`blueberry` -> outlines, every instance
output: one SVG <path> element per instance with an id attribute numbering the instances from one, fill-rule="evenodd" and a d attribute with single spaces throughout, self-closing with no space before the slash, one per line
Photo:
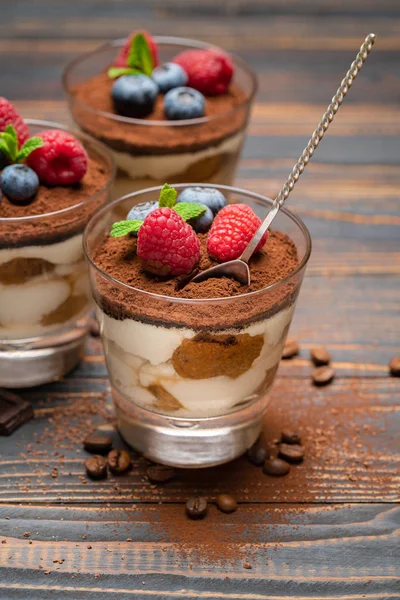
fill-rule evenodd
<path id="1" fill-rule="evenodd" d="M 198 118 L 204 116 L 205 108 L 205 97 L 198 91 L 189 87 L 179 87 L 171 90 L 165 95 L 164 102 L 164 111 L 167 118 L 171 120 L 178 120 Z"/>
<path id="2" fill-rule="evenodd" d="M 4 169 L 7 166 L 8 162 L 5 155 L 0 151 L 0 170 Z"/>
<path id="3" fill-rule="evenodd" d="M 2 172 L 0 178 L 0 186 L 3 192 L 13 204 L 22 205 L 28 204 L 30 200 L 34 197 L 38 190 L 39 186 L 39 179 L 35 171 L 23 164 L 14 164 L 6 167 Z"/>
<path id="4" fill-rule="evenodd" d="M 147 216 L 149 214 L 155 210 L 159 207 L 158 201 L 152 201 L 150 202 L 146 202 L 140 203 L 134 206 L 129 212 L 126 218 L 128 220 L 144 220 Z"/>
<path id="5" fill-rule="evenodd" d="M 177 64 L 168 62 L 154 69 L 151 76 L 157 85 L 161 93 L 165 93 L 174 88 L 181 86 L 185 86 L 188 80 L 188 76 L 182 67 Z"/>
<path id="6" fill-rule="evenodd" d="M 214 188 L 190 187 L 182 191 L 178 198 L 177 202 L 189 202 L 202 204 L 210 208 L 214 215 L 218 213 L 227 203 L 223 194 L 218 190 Z"/>
<path id="7" fill-rule="evenodd" d="M 205 211 L 201 216 L 196 219 L 191 220 L 190 223 L 196 232 L 197 233 L 206 233 L 210 228 L 213 222 L 214 216 L 210 208 L 207 206 Z"/>
<path id="8" fill-rule="evenodd" d="M 158 88 L 155 82 L 151 78 L 141 74 L 142 75 L 125 75 L 118 78 L 113 85 L 111 93 L 115 109 L 118 113 L 126 117 L 139 118 L 145 117 L 153 111 L 154 105 L 158 92 Z"/>

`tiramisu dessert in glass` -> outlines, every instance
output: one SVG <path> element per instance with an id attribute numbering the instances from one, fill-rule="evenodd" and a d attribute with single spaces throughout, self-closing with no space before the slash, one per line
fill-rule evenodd
<path id="1" fill-rule="evenodd" d="M 164 37 L 152 37 L 146 32 L 135 32 L 126 40 L 117 40 L 79 57 L 67 66 L 63 79 L 73 117 L 81 129 L 105 143 L 112 149 L 118 169 L 113 195 L 116 198 L 133 191 L 164 183 L 207 182 L 231 185 L 242 145 L 250 109 L 256 89 L 256 76 L 243 61 L 207 44 L 182 38 Z"/>
<path id="2" fill-rule="evenodd" d="M 115 170 L 111 155 L 103 145 L 83 134 L 75 134 L 60 125 L 48 122 L 23 119 L 6 99 L 0 97 L 0 387 L 26 387 L 58 379 L 77 364 L 86 334 L 91 300 L 89 281 L 82 246 L 83 229 L 91 216 L 108 201 Z"/>
<path id="3" fill-rule="evenodd" d="M 248 288 L 231 278 L 209 279 L 200 283 L 189 282 L 191 276 L 215 264 L 237 258 L 258 228 L 272 201 L 258 194 L 224 186 L 165 186 L 134 193 L 107 206 L 92 218 L 85 232 L 84 249 L 90 264 L 91 280 L 120 432 L 128 442 L 151 459 L 176 466 L 199 467 L 223 463 L 243 453 L 258 437 L 268 401 L 266 395 L 276 374 L 311 247 L 310 237 L 304 224 L 288 211 L 282 209 L 274 222 L 276 228 L 262 242 L 250 261 L 251 284 Z M 119 208 L 129 202 L 131 209 L 123 221 L 114 222 Z"/>

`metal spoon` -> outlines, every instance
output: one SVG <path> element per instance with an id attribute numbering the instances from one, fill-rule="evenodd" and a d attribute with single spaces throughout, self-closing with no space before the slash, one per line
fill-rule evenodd
<path id="1" fill-rule="evenodd" d="M 274 201 L 271 209 L 255 234 L 239 258 L 210 268 L 193 277 L 190 282 L 200 282 L 209 278 L 230 277 L 237 279 L 242 284 L 250 285 L 250 273 L 248 262 L 263 236 L 268 229 L 295 185 L 315 151 L 333 119 L 372 48 L 377 36 L 371 33 L 366 38 L 360 50 L 333 98 L 302 154 L 299 158 L 287 180 Z"/>

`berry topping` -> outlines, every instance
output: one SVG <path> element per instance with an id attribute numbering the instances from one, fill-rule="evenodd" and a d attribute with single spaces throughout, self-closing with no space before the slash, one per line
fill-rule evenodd
<path id="1" fill-rule="evenodd" d="M 208 254 L 220 262 L 226 262 L 238 258 L 242 253 L 261 224 L 261 220 L 259 218 L 250 207 L 244 204 L 235 204 L 227 206 L 221 210 L 215 219 L 207 239 Z M 260 250 L 267 240 L 268 231 L 263 237 L 256 250 Z"/>
<path id="2" fill-rule="evenodd" d="M 178 64 L 184 69 L 188 76 L 188 85 L 192 87 L 206 95 L 219 95 L 226 92 L 233 76 L 234 68 L 230 57 L 222 51 L 195 49 L 185 51 L 176 56 L 172 61 Z"/>
<path id="3" fill-rule="evenodd" d="M 37 192 L 39 187 L 39 179 L 36 173 L 32 169 L 25 165 L 21 164 L 14 164 L 6 167 L 2 172 L 0 176 L 0 185 L 3 192 L 12 203 L 18 205 L 26 205 L 31 201 Z"/>
<path id="4" fill-rule="evenodd" d="M 213 213 L 209 207 L 205 207 L 205 212 L 201 215 L 195 219 L 191 219 L 189 222 L 197 233 L 206 233 L 210 228 L 213 222 L 214 217 Z"/>
<path id="5" fill-rule="evenodd" d="M 210 208 L 215 216 L 227 203 L 223 194 L 218 190 L 213 188 L 195 187 L 189 187 L 182 191 L 178 198 L 178 202 L 191 202 L 204 205 Z"/>
<path id="6" fill-rule="evenodd" d="M 164 111 L 167 118 L 171 120 L 181 120 L 198 118 L 204 116 L 205 108 L 205 99 L 203 95 L 196 90 L 189 87 L 179 87 L 171 90 L 165 95 L 164 102 Z"/>
<path id="7" fill-rule="evenodd" d="M 140 36 L 145 39 L 151 55 L 153 68 L 158 65 L 158 48 L 156 43 L 149 33 L 145 31 L 140 32 L 134 32 L 130 35 L 117 57 L 114 63 L 115 67 L 138 67 L 139 65 L 135 64 L 134 57 L 130 56 L 134 47 L 134 40 Z"/>
<path id="8" fill-rule="evenodd" d="M 45 130 L 37 135 L 43 140 L 43 146 L 38 148 L 31 153 L 27 160 L 29 166 L 35 170 L 38 175 L 41 182 L 48 185 L 71 185 L 80 181 L 84 176 L 87 170 L 88 160 L 87 152 L 80 142 L 68 132 L 61 130 Z"/>
<path id="9" fill-rule="evenodd" d="M 189 273 L 198 262 L 200 258 L 200 243 L 192 227 L 174 210 L 168 207 L 163 207 L 154 211 L 147 216 L 139 230 L 137 246 L 137 255 L 141 260 L 144 269 L 151 273 L 162 276 L 170 275 L 174 276 Z"/>
<path id="10" fill-rule="evenodd" d="M 17 134 L 19 145 L 22 146 L 29 137 L 29 130 L 27 125 L 11 103 L 6 99 L 0 96 L 0 131 L 5 131 L 7 125 L 12 125 L 15 129 Z"/>
<path id="11" fill-rule="evenodd" d="M 145 117 L 153 111 L 154 105 L 158 92 L 158 88 L 154 81 L 149 76 L 141 75 L 125 75 L 116 80 L 112 88 L 112 97 L 115 109 L 118 113 L 126 117 L 139 118 Z"/>
<path id="12" fill-rule="evenodd" d="M 157 85 L 161 93 L 166 93 L 170 90 L 177 87 L 184 86 L 187 84 L 188 78 L 186 73 L 183 68 L 179 65 L 171 62 L 167 62 L 153 70 L 152 74 L 152 78 Z"/>
<path id="13" fill-rule="evenodd" d="M 159 207 L 159 203 L 156 201 L 146 202 L 140 203 L 134 206 L 129 212 L 126 218 L 128 220 L 138 220 L 143 221 L 148 215 Z"/>

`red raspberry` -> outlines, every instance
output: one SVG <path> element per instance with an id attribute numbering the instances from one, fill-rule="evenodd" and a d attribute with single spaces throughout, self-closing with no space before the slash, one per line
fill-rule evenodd
<path id="1" fill-rule="evenodd" d="M 30 136 L 28 127 L 24 120 L 19 114 L 14 107 L 8 100 L 3 97 L 0 97 L 0 132 L 4 131 L 7 125 L 13 125 L 17 133 L 19 144 L 20 148 L 24 143 Z"/>
<path id="2" fill-rule="evenodd" d="M 163 207 L 151 212 L 145 219 L 138 232 L 137 255 L 141 258 L 144 269 L 154 274 L 163 276 L 168 275 L 182 275 L 190 272 L 200 259 L 200 243 L 192 227 L 182 219 L 180 215 L 171 208 Z"/>
<path id="3" fill-rule="evenodd" d="M 60 130 L 46 130 L 37 134 L 44 142 L 43 146 L 35 150 L 28 156 L 27 161 L 28 165 L 37 173 L 41 182 L 48 185 L 70 185 L 79 182 L 83 177 L 87 171 L 88 157 L 86 150 L 76 138 L 67 132 Z"/>
<path id="4" fill-rule="evenodd" d="M 261 220 L 259 218 L 250 207 L 244 204 L 235 204 L 224 207 L 215 218 L 207 239 L 207 247 L 209 255 L 221 262 L 226 262 L 238 258 L 242 253 L 261 224 Z M 266 232 L 256 249 L 256 251 L 260 250 L 267 240 L 268 232 Z"/>
<path id="5" fill-rule="evenodd" d="M 158 47 L 156 43 L 150 34 L 146 31 L 134 31 L 129 37 L 120 51 L 114 63 L 114 66 L 119 67 L 124 67 L 128 66 L 127 61 L 129 53 L 131 46 L 132 40 L 137 33 L 142 33 L 147 41 L 152 55 L 153 61 L 153 67 L 156 67 L 158 64 Z"/>
<path id="6" fill-rule="evenodd" d="M 181 66 L 186 72 L 188 76 L 188 81 L 187 85 L 201 92 L 206 95 L 219 95 L 225 93 L 229 85 L 233 75 L 234 69 L 232 62 L 229 56 L 221 51 L 211 50 L 197 50 L 188 50 L 181 53 L 172 60 Z"/>

